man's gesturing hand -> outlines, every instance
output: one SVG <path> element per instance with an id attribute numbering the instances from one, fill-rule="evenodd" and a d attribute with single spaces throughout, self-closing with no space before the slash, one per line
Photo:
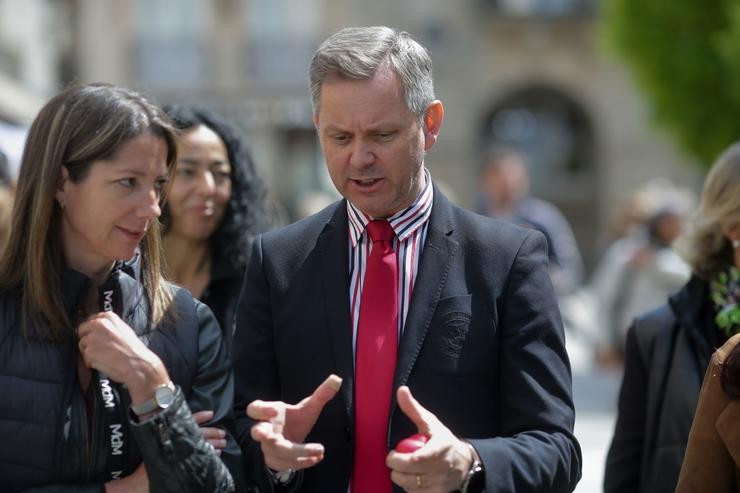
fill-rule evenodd
<path id="1" fill-rule="evenodd" d="M 406 491 L 447 492 L 459 489 L 473 461 L 473 449 L 466 443 L 454 436 L 450 430 L 442 424 L 436 416 L 420 405 L 412 395 L 408 387 L 403 386 L 398 389 L 397 398 L 399 407 L 417 427 L 419 432 L 431 437 L 422 447 L 411 453 L 401 453 L 393 450 L 387 455 L 386 463 L 391 470 L 391 480 Z"/>
<path id="2" fill-rule="evenodd" d="M 320 384 L 312 394 L 298 403 L 293 405 L 278 401 L 269 402 L 258 400 L 251 402 L 247 407 L 247 416 L 259 422 L 251 428 L 251 435 L 254 440 L 260 442 L 266 466 L 275 471 L 295 470 L 313 466 L 323 459 L 324 449 L 322 444 L 315 443 L 303 444 L 304 440 L 315 424 L 323 408 L 337 393 L 342 383 L 341 377 L 332 374 Z"/>

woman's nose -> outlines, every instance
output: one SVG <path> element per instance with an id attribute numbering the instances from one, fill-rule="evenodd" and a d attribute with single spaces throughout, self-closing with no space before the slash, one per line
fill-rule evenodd
<path id="1" fill-rule="evenodd" d="M 139 216 L 148 220 L 152 220 L 157 218 L 161 215 L 160 198 L 159 192 L 155 190 L 150 190 L 146 195 L 146 197 L 140 203 L 138 209 L 138 214 Z"/>
<path id="2" fill-rule="evenodd" d="M 197 187 L 197 192 L 205 195 L 209 195 L 214 193 L 216 187 L 214 174 L 210 171 L 204 171 L 199 177 Z"/>

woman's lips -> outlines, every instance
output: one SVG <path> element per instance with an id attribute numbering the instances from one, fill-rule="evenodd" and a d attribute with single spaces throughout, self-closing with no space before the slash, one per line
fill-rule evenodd
<path id="1" fill-rule="evenodd" d="M 192 212 L 199 215 L 206 216 L 212 216 L 216 209 L 212 206 L 207 205 L 205 206 L 192 206 L 187 209 Z"/>
<path id="2" fill-rule="evenodd" d="M 141 240 L 145 234 L 146 230 L 140 231 L 131 230 L 126 228 L 121 227 L 119 226 L 118 228 L 124 235 L 128 237 L 132 240 L 137 242 Z"/>

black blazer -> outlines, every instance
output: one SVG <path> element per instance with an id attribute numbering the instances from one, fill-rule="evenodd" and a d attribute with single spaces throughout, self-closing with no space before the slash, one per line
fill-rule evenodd
<path id="1" fill-rule="evenodd" d="M 435 187 L 433 211 L 404 330 L 400 342 L 393 388 L 407 384 L 416 398 L 458 436 L 470 441 L 484 461 L 487 492 L 572 491 L 580 477 L 581 450 L 573 434 L 574 414 L 569 363 L 565 349 L 562 324 L 547 271 L 547 251 L 542 234 L 486 218 L 454 206 Z M 353 377 L 352 334 L 349 305 L 348 230 L 346 203 L 342 200 L 313 216 L 256 239 L 238 309 L 233 351 L 236 392 L 237 439 L 246 453 L 252 479 L 264 481 L 264 467 L 258 445 L 250 437 L 251 422 L 245 415 L 246 405 L 254 399 L 277 400 L 294 403 L 306 397 L 332 372 L 344 378 L 339 396 L 327 404 L 307 440 L 325 445 L 325 458 L 318 466 L 305 470 L 299 492 L 346 493 L 351 471 L 353 448 Z M 410 420 L 399 410 L 393 395 L 388 450 L 401 439 L 416 432 Z"/>
<path id="2" fill-rule="evenodd" d="M 612 442 L 607 455 L 604 479 L 604 493 L 670 493 L 676 489 L 703 380 L 715 348 L 722 346 L 727 337 L 716 327 L 708 283 L 694 276 L 682 289 L 668 299 L 668 303 L 637 317 L 628 330 L 626 340 L 624 374 L 619 397 L 618 413 Z"/>

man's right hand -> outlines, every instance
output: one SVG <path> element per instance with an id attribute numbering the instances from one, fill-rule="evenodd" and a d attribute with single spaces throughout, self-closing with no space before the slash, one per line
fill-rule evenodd
<path id="1" fill-rule="evenodd" d="M 323 459 L 324 451 L 323 445 L 318 443 L 302 443 L 315 424 L 323 408 L 338 392 L 342 382 L 341 378 L 332 374 L 316 388 L 312 394 L 296 404 L 291 405 L 280 401 L 269 402 L 256 400 L 249 404 L 246 411 L 248 416 L 258 422 L 251 428 L 251 435 L 254 440 L 260 443 L 266 466 L 275 471 L 297 470 L 314 466 Z"/>

